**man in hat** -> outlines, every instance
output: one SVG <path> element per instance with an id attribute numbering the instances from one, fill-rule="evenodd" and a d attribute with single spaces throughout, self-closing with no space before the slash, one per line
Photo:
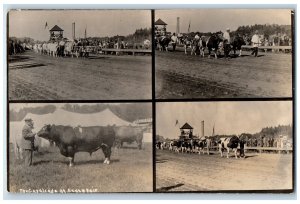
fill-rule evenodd
<path id="1" fill-rule="evenodd" d="M 256 58 L 258 54 L 258 47 L 260 43 L 260 39 L 258 35 L 258 30 L 256 30 L 254 35 L 253 35 L 251 40 L 253 48 L 252 48 L 253 50 L 251 54 L 251 55 L 255 54 L 254 55 Z"/>
<path id="2" fill-rule="evenodd" d="M 34 149 L 34 144 L 35 134 L 37 133 L 33 133 L 32 129 L 34 128 L 33 126 L 34 124 L 32 120 L 33 119 L 28 118 L 26 119 L 25 120 L 25 124 L 22 130 L 22 149 L 24 150 L 25 166 L 31 166 L 32 164 L 32 157 Z"/>

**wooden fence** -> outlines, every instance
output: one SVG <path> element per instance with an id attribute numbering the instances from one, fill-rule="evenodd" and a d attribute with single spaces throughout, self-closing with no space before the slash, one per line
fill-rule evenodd
<path id="1" fill-rule="evenodd" d="M 103 48 L 101 51 L 105 53 L 109 52 L 118 53 L 132 53 L 134 56 L 136 53 L 140 53 L 147 54 L 145 53 L 151 54 L 152 52 L 152 50 L 151 49 L 147 50 L 149 49 L 119 49 L 107 48 Z"/>
<path id="2" fill-rule="evenodd" d="M 290 51 L 291 53 L 292 49 L 292 46 L 260 46 L 258 47 L 259 51 L 261 49 L 266 50 L 264 49 L 268 50 L 272 50 L 285 51 Z M 252 49 L 253 47 L 254 46 L 246 45 L 241 47 L 243 48 L 241 49 Z"/>

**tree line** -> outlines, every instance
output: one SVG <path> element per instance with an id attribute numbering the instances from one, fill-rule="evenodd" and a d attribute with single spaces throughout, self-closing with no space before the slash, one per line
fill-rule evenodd
<path id="1" fill-rule="evenodd" d="M 67 111 L 72 112 L 84 114 L 95 113 L 100 112 L 108 108 L 116 115 L 122 119 L 127 121 L 132 122 L 138 119 L 152 118 L 152 104 L 144 103 L 140 103 L 138 104 L 119 104 L 115 105 L 111 104 L 98 104 L 90 105 L 82 104 L 84 105 L 74 104 L 65 104 L 62 108 Z M 52 113 L 58 108 L 54 105 L 46 105 L 39 107 L 24 107 L 18 111 L 12 110 L 9 111 L 9 117 L 10 121 L 20 121 L 24 119 L 27 113 L 31 113 L 40 115 Z"/>

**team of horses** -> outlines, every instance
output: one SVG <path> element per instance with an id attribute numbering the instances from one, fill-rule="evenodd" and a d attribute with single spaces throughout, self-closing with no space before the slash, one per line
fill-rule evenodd
<path id="1" fill-rule="evenodd" d="M 167 141 L 157 141 L 156 144 L 156 149 L 167 150 L 172 151 L 178 153 L 196 153 L 200 155 L 201 153 L 204 154 L 210 155 L 212 149 L 216 147 L 217 147 L 219 152 L 222 158 L 224 156 L 224 152 L 226 153 L 226 157 L 229 158 L 230 151 L 233 151 L 234 153 L 235 158 L 238 158 L 238 150 L 240 147 L 240 143 L 244 142 L 243 138 L 239 138 L 238 136 L 233 136 L 231 137 L 213 138 L 209 137 L 205 137 L 198 139 L 170 140 L 172 141 L 165 142 Z"/>
<path id="2" fill-rule="evenodd" d="M 172 42 L 171 36 L 157 36 L 155 41 L 156 49 L 163 51 L 169 51 L 168 47 L 171 43 L 172 45 L 177 44 L 183 44 L 185 54 L 188 54 L 188 48 L 191 55 L 198 55 L 204 58 L 206 48 L 208 52 L 208 59 L 213 54 L 216 59 L 223 53 L 225 58 L 230 57 L 230 52 L 232 51 L 235 57 L 237 51 L 239 52 L 238 56 L 242 56 L 242 46 L 247 44 L 246 43 L 243 38 L 237 35 L 233 37 L 230 43 L 224 39 L 221 33 L 214 33 L 210 36 L 202 36 L 197 38 L 187 35 L 181 36 L 183 37 L 178 38 L 177 42 Z"/>

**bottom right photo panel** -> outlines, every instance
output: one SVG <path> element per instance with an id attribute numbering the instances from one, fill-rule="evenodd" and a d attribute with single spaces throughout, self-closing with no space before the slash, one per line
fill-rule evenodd
<path id="1" fill-rule="evenodd" d="M 219 101 L 217 102 L 162 102 L 156 103 L 156 184 L 156 192 L 230 191 L 293 191 L 293 154 L 293 101 L 241 101 L 237 102 L 231 101 L 225 102 Z"/>

